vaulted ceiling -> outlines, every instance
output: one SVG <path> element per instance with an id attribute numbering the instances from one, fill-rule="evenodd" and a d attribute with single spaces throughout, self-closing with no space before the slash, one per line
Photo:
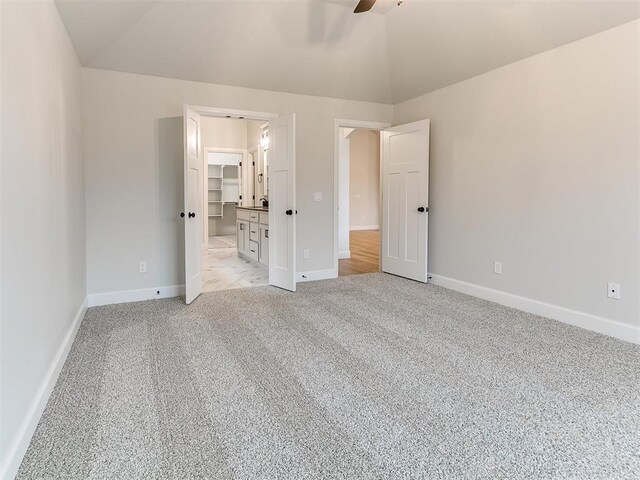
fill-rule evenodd
<path id="1" fill-rule="evenodd" d="M 640 17 L 640 1 L 632 0 L 406 0 L 399 7 L 394 0 L 380 0 L 370 13 L 352 14 L 356 0 L 57 0 L 56 4 L 83 66 L 181 79 L 297 93 L 388 103 L 397 103 L 532 55 L 579 39 Z"/>

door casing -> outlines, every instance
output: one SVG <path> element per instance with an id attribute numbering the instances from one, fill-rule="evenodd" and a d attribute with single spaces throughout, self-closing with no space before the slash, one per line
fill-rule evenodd
<path id="1" fill-rule="evenodd" d="M 278 117 L 278 114 L 269 112 L 251 111 L 233 109 L 229 109 L 197 105 L 183 104 L 183 111 L 185 113 L 190 110 L 195 112 L 201 116 L 215 117 L 220 118 L 231 118 L 253 120 L 267 122 Z M 198 243 L 198 255 L 202 254 L 200 241 Z M 199 155 L 204 155 L 202 148 L 199 148 Z M 185 135 L 184 141 L 185 151 L 187 139 Z M 199 159 L 203 162 L 202 169 L 204 166 L 205 158 Z M 202 211 L 202 198 L 199 205 Z M 187 210 L 185 210 L 185 219 L 187 214 Z M 186 287 L 186 276 L 185 278 L 185 289 Z M 186 209 L 186 204 L 182 206 Z M 185 256 L 187 255 L 185 246 Z"/>
<path id="2" fill-rule="evenodd" d="M 390 123 L 343 119 L 335 119 L 334 122 L 334 219 L 333 252 L 333 276 L 338 278 L 339 272 L 339 257 L 338 238 L 339 232 L 339 180 L 339 142 L 340 128 L 349 128 L 364 129 L 382 131 L 392 125 Z M 380 174 L 382 174 L 382 162 L 380 162 Z M 381 194 L 381 183 L 379 189 Z"/>

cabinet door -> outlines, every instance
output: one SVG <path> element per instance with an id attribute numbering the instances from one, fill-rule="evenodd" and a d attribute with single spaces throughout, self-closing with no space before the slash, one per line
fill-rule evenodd
<path id="1" fill-rule="evenodd" d="M 268 265 L 269 261 L 269 229 L 267 225 L 260 225 L 260 238 L 259 259 L 260 263 L 265 264 L 263 265 Z"/>
<path id="2" fill-rule="evenodd" d="M 248 237 L 249 226 L 249 222 L 239 220 L 237 223 L 237 247 L 238 251 L 242 253 L 246 253 L 248 249 L 248 243 L 249 235 Z"/>

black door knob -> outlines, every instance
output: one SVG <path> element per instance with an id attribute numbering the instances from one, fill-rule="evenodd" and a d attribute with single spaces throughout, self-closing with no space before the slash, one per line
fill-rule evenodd
<path id="1" fill-rule="evenodd" d="M 426 211 L 427 213 L 429 210 L 427 206 L 427 208 L 423 207 L 420 207 L 416 210 L 421 213 L 422 213 Z"/>
<path id="2" fill-rule="evenodd" d="M 184 218 L 185 217 L 185 213 L 183 212 L 181 212 L 180 215 L 181 218 Z"/>
<path id="3" fill-rule="evenodd" d="M 292 215 L 293 213 L 294 212 L 290 209 L 285 211 L 286 215 Z"/>
<path id="4" fill-rule="evenodd" d="M 189 212 L 188 215 L 189 218 L 195 218 L 196 214 L 192 212 Z"/>

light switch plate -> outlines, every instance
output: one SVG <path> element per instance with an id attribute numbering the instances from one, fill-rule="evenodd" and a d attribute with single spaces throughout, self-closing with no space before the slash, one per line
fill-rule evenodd
<path id="1" fill-rule="evenodd" d="M 494 262 L 494 273 L 497 274 L 502 274 L 502 264 L 503 263 L 495 261 L 497 262 Z"/>

